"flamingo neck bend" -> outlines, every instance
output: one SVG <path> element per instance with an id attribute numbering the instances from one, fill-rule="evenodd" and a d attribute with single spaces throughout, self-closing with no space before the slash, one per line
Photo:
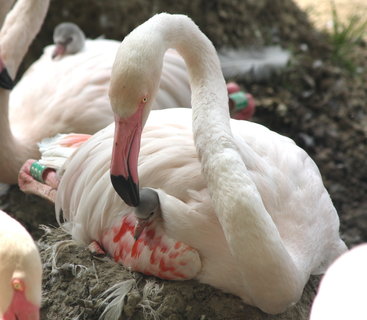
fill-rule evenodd
<path id="1" fill-rule="evenodd" d="M 169 48 L 174 48 L 181 54 L 186 63 L 190 77 L 194 138 L 202 169 L 212 199 L 216 214 L 223 230 L 230 250 L 241 269 L 243 285 L 247 287 L 253 300 L 252 302 L 266 312 L 275 313 L 284 311 L 284 307 L 297 301 L 302 293 L 303 285 L 309 275 L 301 274 L 285 247 L 278 231 L 271 217 L 264 206 L 262 199 L 244 164 L 233 137 L 229 119 L 227 90 L 215 49 L 211 42 L 186 15 L 171 15 L 163 13 L 155 16 L 137 28 L 126 39 L 126 50 L 139 51 L 139 62 L 146 61 L 145 68 L 148 72 L 162 62 L 165 51 Z"/>
<path id="2" fill-rule="evenodd" d="M 11 11 L 7 14 L 0 32 L 0 52 L 6 66 L 10 75 L 14 79 L 18 69 L 33 40 L 38 33 L 42 25 L 49 6 L 49 0 L 18 0 Z"/>
<path id="3" fill-rule="evenodd" d="M 9 72 L 10 76 L 14 79 L 17 71 L 22 60 L 28 50 L 29 46 L 39 31 L 47 11 L 49 4 L 49 0 L 19 0 L 7 15 L 0 32 L 0 60 Z M 0 182 L 5 183 L 17 183 L 16 179 L 13 178 L 17 176 L 19 170 L 25 159 L 35 157 L 38 153 L 38 149 L 36 145 L 29 143 L 29 141 L 21 140 L 14 136 L 10 125 L 8 108 L 9 106 L 9 90 L 0 88 L 0 111 L 1 115 L 0 120 L 1 135 L 0 142 L 0 150 L 7 150 L 0 152 L 0 167 L 9 169 L 0 171 Z"/>

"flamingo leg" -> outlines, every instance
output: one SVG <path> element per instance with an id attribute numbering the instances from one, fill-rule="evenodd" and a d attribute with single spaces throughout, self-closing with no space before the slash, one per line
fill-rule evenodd
<path id="1" fill-rule="evenodd" d="M 59 182 L 57 175 L 54 169 L 49 168 L 45 169 L 42 175 L 44 183 L 38 181 L 31 175 L 30 171 L 32 164 L 36 162 L 36 160 L 30 159 L 25 162 L 20 170 L 18 177 L 18 183 L 20 188 L 23 192 L 36 195 L 48 200 L 53 203 L 55 202 L 55 198 L 57 189 Z"/>

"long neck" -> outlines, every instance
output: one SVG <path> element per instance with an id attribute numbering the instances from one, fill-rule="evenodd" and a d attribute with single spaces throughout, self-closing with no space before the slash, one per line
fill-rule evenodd
<path id="1" fill-rule="evenodd" d="M 269 301 L 278 301 L 275 297 L 282 293 L 293 297 L 303 285 L 304 279 L 300 279 L 297 268 L 283 244 L 277 228 L 265 208 L 256 186 L 249 176 L 248 171 L 239 153 L 233 138 L 229 122 L 228 99 L 225 83 L 215 49 L 211 43 L 188 18 L 171 16 L 164 16 L 158 25 L 162 33 L 161 38 L 165 40 L 167 47 L 174 47 L 183 57 L 189 71 L 192 94 L 193 124 L 194 137 L 202 168 L 218 219 L 222 227 L 231 252 L 235 256 L 242 271 L 244 284 L 252 294 L 255 304 L 266 309 Z M 276 310 L 278 306 L 274 305 L 271 310 Z M 159 26 L 168 24 L 169 28 Z"/>
<path id="2" fill-rule="evenodd" d="M 31 43 L 39 31 L 41 27 L 47 12 L 49 4 L 49 0 L 19 0 L 8 14 L 6 17 L 0 33 L 0 53 L 10 75 L 14 78 L 21 62 L 26 54 Z"/>
<path id="3" fill-rule="evenodd" d="M 32 41 L 38 32 L 41 26 L 48 8 L 49 0 L 19 0 L 13 8 L 7 15 L 0 33 L 0 55 L 10 75 L 14 78 L 18 68 Z M 14 137 L 10 127 L 8 111 L 9 99 L 9 91 L 0 88 L 0 149 L 0 182 L 7 183 L 17 183 L 17 177 L 19 169 L 25 160 L 29 158 L 37 155 L 37 146 L 31 145 L 25 141 L 21 141 Z"/>
<path id="4" fill-rule="evenodd" d="M 16 184 L 19 171 L 25 160 L 37 156 L 38 153 L 36 145 L 31 145 L 25 141 L 21 141 L 14 136 L 11 130 L 9 122 L 8 111 L 9 91 L 4 89 L 0 88 L 0 151 L 0 183 Z"/>

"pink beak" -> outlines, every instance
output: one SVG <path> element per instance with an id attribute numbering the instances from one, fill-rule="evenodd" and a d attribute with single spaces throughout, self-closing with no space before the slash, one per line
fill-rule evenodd
<path id="1" fill-rule="evenodd" d="M 55 48 L 52 54 L 52 59 L 54 59 L 59 56 L 62 56 L 65 52 L 66 49 L 64 44 L 59 43 L 55 45 Z"/>
<path id="2" fill-rule="evenodd" d="M 110 171 L 112 184 L 115 190 L 126 204 L 134 207 L 139 205 L 139 181 L 137 169 L 138 167 L 138 160 L 142 130 L 142 114 L 143 108 L 140 107 L 137 112 L 128 118 L 121 118 L 115 115 L 115 132 Z"/>
<path id="3" fill-rule="evenodd" d="M 8 309 L 3 316 L 3 318 L 0 318 L 2 320 L 16 320 L 14 319 L 23 320 L 39 320 L 40 316 L 39 315 L 39 306 L 37 306 L 28 301 L 25 296 L 24 291 L 14 291 L 13 298 L 10 305 Z"/>

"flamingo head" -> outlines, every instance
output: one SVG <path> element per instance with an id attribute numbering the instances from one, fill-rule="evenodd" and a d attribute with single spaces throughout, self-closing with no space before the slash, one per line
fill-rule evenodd
<path id="1" fill-rule="evenodd" d="M 124 40 L 119 49 L 112 69 L 110 86 L 109 91 L 110 102 L 115 116 L 115 132 L 110 172 L 112 183 L 116 191 L 126 204 L 135 207 L 139 205 L 139 182 L 137 169 L 138 165 L 138 159 L 142 130 L 151 108 L 151 106 L 159 86 L 160 79 L 163 61 L 163 50 L 160 58 L 159 53 L 160 50 L 153 51 L 151 46 L 145 45 L 149 38 L 137 39 L 129 34 Z"/>
<path id="2" fill-rule="evenodd" d="M 12 290 L 10 291 L 12 295 L 10 299 L 10 303 L 3 314 L 0 314 L 0 320 L 39 320 L 40 298 L 40 292 L 36 294 L 36 299 L 32 298 L 32 293 L 26 286 L 24 279 L 16 277 L 11 280 L 11 286 Z M 38 302 L 32 302 L 32 300 L 36 300 Z M 0 302 L 3 303 L 3 301 Z"/>
<path id="3" fill-rule="evenodd" d="M 83 32 L 77 25 L 73 23 L 65 22 L 65 23 L 58 24 L 54 30 L 53 39 L 55 44 L 55 48 L 52 54 L 52 59 L 68 54 L 73 54 L 78 52 L 82 50 L 85 44 L 85 36 Z"/>
<path id="4" fill-rule="evenodd" d="M 136 217 L 137 221 L 134 232 L 134 237 L 136 241 L 139 238 L 145 227 L 150 224 L 150 223 L 159 213 L 160 205 L 158 193 L 154 190 L 150 188 L 141 188 L 139 194 L 140 192 L 140 201 L 139 205 L 135 208 L 134 213 Z"/>

